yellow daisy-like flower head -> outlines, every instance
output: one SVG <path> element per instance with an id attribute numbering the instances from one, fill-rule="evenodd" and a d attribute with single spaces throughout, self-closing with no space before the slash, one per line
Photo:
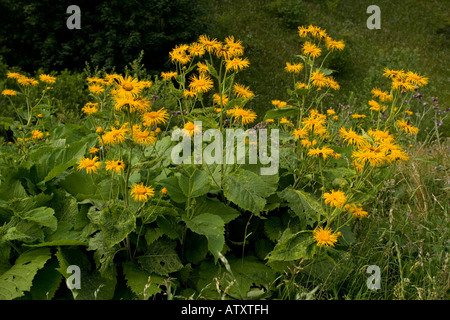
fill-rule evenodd
<path id="1" fill-rule="evenodd" d="M 236 72 L 237 72 L 249 67 L 249 61 L 247 58 L 233 57 L 235 58 L 225 60 L 225 66 L 227 71 L 232 70 Z"/>
<path id="2" fill-rule="evenodd" d="M 156 137 L 154 132 L 152 131 L 146 130 L 148 129 L 141 130 L 140 126 L 135 126 L 133 129 L 133 140 L 138 144 L 143 145 L 147 145 L 152 144 L 156 141 Z"/>
<path id="3" fill-rule="evenodd" d="M 202 44 L 204 46 L 205 50 L 209 52 L 210 53 L 214 52 L 217 48 L 221 46 L 220 42 L 216 39 L 215 38 L 211 39 L 206 35 L 201 35 L 198 40 L 198 42 Z"/>
<path id="4" fill-rule="evenodd" d="M 339 190 L 337 191 L 332 190 L 330 193 L 324 193 L 323 197 L 325 200 L 325 204 L 327 204 L 333 207 L 340 208 L 342 208 L 345 203 L 347 200 L 345 193 Z"/>
<path id="5" fill-rule="evenodd" d="M 188 136 L 189 134 L 191 137 L 195 134 L 201 134 L 200 126 L 195 126 L 195 124 L 193 122 L 189 121 L 184 125 L 183 130 L 184 135 Z"/>
<path id="6" fill-rule="evenodd" d="M 172 79 L 176 78 L 177 74 L 178 73 L 174 71 L 171 71 L 167 72 L 161 72 L 161 76 L 164 80 L 168 81 Z"/>
<path id="7" fill-rule="evenodd" d="M 31 139 L 34 140 L 39 140 L 43 138 L 44 136 L 44 134 L 39 130 L 33 130 L 31 134 L 32 134 Z"/>
<path id="8" fill-rule="evenodd" d="M 213 102 L 218 105 L 221 106 L 226 106 L 229 100 L 226 94 L 225 94 L 221 96 L 219 94 L 215 93 L 213 96 Z"/>
<path id="9" fill-rule="evenodd" d="M 302 63 L 295 63 L 293 64 L 289 62 L 286 62 L 285 70 L 290 73 L 299 73 L 303 70 L 304 66 Z"/>
<path id="10" fill-rule="evenodd" d="M 324 76 L 326 75 L 318 69 L 311 73 L 311 80 L 313 85 L 319 88 L 321 88 L 325 87 L 329 85 L 329 81 L 328 77 Z"/>
<path id="11" fill-rule="evenodd" d="M 236 83 L 235 83 L 233 87 L 235 94 L 239 97 L 247 99 L 251 99 L 254 97 L 254 93 L 252 92 L 248 86 L 247 87 L 243 85 Z"/>
<path id="12" fill-rule="evenodd" d="M 234 110 L 233 115 L 233 117 L 237 119 L 238 120 L 240 120 L 243 125 L 246 125 L 251 123 L 254 122 L 257 116 L 256 113 L 251 110 L 244 110 L 246 109 L 236 107 Z"/>
<path id="13" fill-rule="evenodd" d="M 146 186 L 142 183 L 136 183 L 131 187 L 131 191 L 130 194 L 135 202 L 147 202 L 150 198 L 154 197 L 154 189 L 150 186 Z"/>
<path id="14" fill-rule="evenodd" d="M 308 41 L 306 41 L 303 45 L 302 50 L 303 54 L 312 58 L 318 58 L 321 54 L 322 51 L 320 47 L 318 47 L 314 44 Z"/>
<path id="15" fill-rule="evenodd" d="M 325 44 L 327 49 L 332 51 L 337 50 L 342 51 L 345 47 L 345 43 L 341 40 L 342 41 L 333 40 L 332 38 L 328 37 L 326 38 L 325 39 Z"/>
<path id="16" fill-rule="evenodd" d="M 339 131 L 340 135 L 347 144 L 351 144 L 360 147 L 364 145 L 369 144 L 368 143 L 365 137 L 361 135 L 359 135 L 354 131 L 353 131 L 351 127 L 348 131 L 345 127 L 342 127 Z"/>
<path id="17" fill-rule="evenodd" d="M 125 170 L 125 163 L 121 160 L 107 160 L 106 162 L 105 160 L 106 167 L 106 171 L 111 171 L 116 173 L 120 173 L 121 171 Z"/>
<path id="18" fill-rule="evenodd" d="M 334 247 L 337 242 L 340 235 L 340 233 L 333 233 L 332 229 L 328 227 L 322 228 L 324 227 L 320 226 L 313 231 L 313 239 L 317 242 L 317 246 L 321 247 L 324 246 L 329 246 Z"/>
<path id="19" fill-rule="evenodd" d="M 81 109 L 85 114 L 90 115 L 95 113 L 98 112 L 98 103 L 87 102 L 85 106 Z"/>
<path id="20" fill-rule="evenodd" d="M 396 121 L 397 127 L 399 128 L 410 135 L 414 135 L 418 134 L 419 130 L 418 128 L 408 124 L 408 121 L 403 119 L 400 119 Z"/>
<path id="21" fill-rule="evenodd" d="M 207 92 L 213 88 L 214 84 L 212 79 L 205 74 L 200 74 L 199 76 L 193 75 L 190 80 L 189 86 L 190 90 L 196 93 L 203 93 Z"/>
<path id="22" fill-rule="evenodd" d="M 4 96 L 16 96 L 17 94 L 18 93 L 14 90 L 8 89 L 4 89 L 1 94 Z"/>
<path id="23" fill-rule="evenodd" d="M 96 155 L 95 157 L 91 159 L 82 157 L 78 163 L 78 168 L 79 170 L 86 169 L 86 173 L 90 174 L 91 173 L 95 173 L 101 166 L 101 162 L 98 162 L 98 158 Z"/>
<path id="24" fill-rule="evenodd" d="M 43 74 L 39 75 L 39 77 L 40 81 L 45 82 L 49 84 L 52 84 L 56 82 L 56 77 L 51 76 L 46 74 Z"/>
<path id="25" fill-rule="evenodd" d="M 321 148 L 314 148 L 309 150 L 307 155 L 313 157 L 317 157 L 322 156 L 324 160 L 328 157 L 334 155 L 334 150 L 326 146 L 325 146 Z"/>
<path id="26" fill-rule="evenodd" d="M 99 94 L 103 92 L 104 90 L 104 88 L 100 85 L 97 84 L 93 84 L 89 86 L 88 89 L 91 93 L 95 94 Z"/>
<path id="27" fill-rule="evenodd" d="M 351 203 L 352 204 L 347 204 L 344 206 L 344 210 L 347 211 L 352 214 L 355 218 L 359 218 L 360 219 L 366 217 L 368 214 L 368 212 L 363 210 L 362 208 L 362 204 L 358 204 L 358 205 Z"/>
<path id="28" fill-rule="evenodd" d="M 141 117 L 141 119 L 144 125 L 148 127 L 156 126 L 160 124 L 164 124 L 166 123 L 169 116 L 167 112 L 164 108 L 161 108 L 161 109 L 157 111 L 153 111 L 144 113 Z"/>

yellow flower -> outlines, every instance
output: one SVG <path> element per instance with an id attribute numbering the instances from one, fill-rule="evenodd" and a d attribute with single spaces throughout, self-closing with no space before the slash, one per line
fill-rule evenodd
<path id="1" fill-rule="evenodd" d="M 380 101 L 384 102 L 388 101 L 392 101 L 393 97 L 393 96 L 388 93 L 387 91 L 383 91 L 378 88 L 373 88 L 371 92 L 373 96 L 373 97 L 377 97 L 381 100 Z"/>
<path id="2" fill-rule="evenodd" d="M 314 148 L 309 150 L 307 155 L 313 157 L 317 157 L 322 156 L 324 160 L 329 156 L 333 156 L 334 152 L 335 151 L 326 146 L 322 147 L 324 148 Z"/>
<path id="3" fill-rule="evenodd" d="M 408 123 L 407 121 L 403 119 L 400 119 L 396 121 L 397 127 L 399 128 L 410 135 L 416 135 L 419 131 L 419 129 L 409 124 Z"/>
<path id="4" fill-rule="evenodd" d="M 166 189 L 165 187 L 161 189 L 161 193 L 164 195 L 166 195 L 168 192 L 167 187 Z"/>
<path id="5" fill-rule="evenodd" d="M 366 115 L 358 114 L 353 114 L 351 115 L 352 117 L 353 118 L 355 119 L 366 118 Z"/>
<path id="6" fill-rule="evenodd" d="M 354 131 L 353 131 L 351 127 L 347 132 L 346 128 L 342 127 L 339 131 L 340 135 L 347 144 L 351 144 L 360 147 L 368 143 L 365 137 L 361 135 L 359 135 Z"/>
<path id="7" fill-rule="evenodd" d="M 308 87 L 307 84 L 300 82 L 299 81 L 296 85 L 296 89 L 304 89 Z"/>
<path id="8" fill-rule="evenodd" d="M 169 71 L 171 72 L 161 72 L 161 76 L 164 80 L 168 81 L 173 78 L 173 79 L 176 78 L 177 74 L 177 72 L 173 71 Z"/>
<path id="9" fill-rule="evenodd" d="M 116 94 L 120 95 L 121 96 L 136 96 L 140 94 L 144 88 L 149 86 L 151 84 L 147 82 L 141 82 L 137 79 L 134 79 L 130 76 L 124 77 L 119 75 L 115 78 L 117 86 L 117 90 Z"/>
<path id="10" fill-rule="evenodd" d="M 137 144 L 144 145 L 152 144 L 156 141 L 156 137 L 154 132 L 153 131 L 149 131 L 145 129 L 141 130 L 140 126 L 134 126 L 133 131 L 133 139 Z"/>
<path id="11" fill-rule="evenodd" d="M 170 57 L 172 62 L 177 62 L 181 64 L 186 64 L 191 60 L 191 56 L 187 53 L 187 51 L 189 47 L 188 45 L 183 44 L 181 45 L 177 45 L 169 54 Z"/>
<path id="12" fill-rule="evenodd" d="M 311 80 L 313 85 L 319 88 L 325 87 L 328 86 L 329 82 L 327 77 L 326 77 L 324 73 L 317 69 L 313 72 L 311 74 Z"/>
<path id="13" fill-rule="evenodd" d="M 82 110 L 85 114 L 90 115 L 95 113 L 98 112 L 98 103 L 87 102 L 85 106 L 82 109 Z"/>
<path id="14" fill-rule="evenodd" d="M 306 128 L 298 128 L 300 129 L 295 129 L 292 134 L 297 139 L 302 138 L 306 138 L 308 135 L 308 130 L 307 132 Z"/>
<path id="15" fill-rule="evenodd" d="M 98 153 L 99 149 L 95 147 L 91 147 L 93 148 L 90 148 L 89 153 L 92 154 Z"/>
<path id="16" fill-rule="evenodd" d="M 203 44 L 196 42 L 194 42 L 189 46 L 187 50 L 189 51 L 190 56 L 195 57 L 201 57 L 204 55 L 206 51 L 204 46 L 203 45 Z"/>
<path id="17" fill-rule="evenodd" d="M 302 63 L 291 64 L 290 62 L 286 62 L 285 70 L 290 73 L 299 73 L 303 70 L 304 66 Z"/>
<path id="18" fill-rule="evenodd" d="M 247 99 L 250 99 L 254 97 L 254 93 L 252 92 L 248 86 L 247 87 L 243 85 L 236 83 L 235 83 L 233 88 L 236 95 L 239 97 Z"/>
<path id="19" fill-rule="evenodd" d="M 119 173 L 125 169 L 125 163 L 121 160 L 107 160 L 106 162 L 105 160 L 106 167 L 106 171 L 112 171 L 116 173 Z"/>
<path id="20" fill-rule="evenodd" d="M 225 43 L 232 56 L 239 56 L 243 55 L 244 51 L 244 47 L 242 45 L 240 40 L 236 40 L 235 41 L 234 36 L 229 36 L 225 38 Z"/>
<path id="21" fill-rule="evenodd" d="M 18 73 L 14 72 L 7 72 L 7 78 L 16 79 L 20 78 L 21 76 L 22 78 L 22 75 Z"/>
<path id="22" fill-rule="evenodd" d="M 183 93 L 185 98 L 194 98 L 197 94 L 196 92 L 188 90 L 185 89 Z"/>
<path id="23" fill-rule="evenodd" d="M 360 218 L 360 219 L 367 216 L 368 214 L 368 212 L 363 210 L 362 208 L 362 204 L 358 204 L 358 205 L 351 203 L 353 204 L 347 204 L 344 206 L 344 210 L 349 212 L 350 213 L 356 218 Z"/>
<path id="24" fill-rule="evenodd" d="M 344 49 L 345 45 L 346 44 L 342 41 L 333 40 L 332 38 L 328 37 L 326 38 L 325 39 L 325 44 L 327 49 L 330 50 L 331 48 L 332 52 L 334 50 L 338 50 L 342 51 Z"/>
<path id="25" fill-rule="evenodd" d="M 315 145 L 317 144 L 317 142 L 315 138 L 313 141 L 310 141 L 310 140 L 306 138 L 301 140 L 301 144 L 303 147 L 310 148 Z"/>
<path id="26" fill-rule="evenodd" d="M 219 94 L 215 93 L 213 96 L 213 102 L 218 105 L 221 106 L 226 106 L 229 100 L 226 94 L 225 94 L 221 96 Z"/>
<path id="27" fill-rule="evenodd" d="M 46 74 L 43 74 L 39 75 L 39 77 L 40 81 L 45 82 L 51 84 L 56 82 L 56 77 L 51 76 Z"/>
<path id="28" fill-rule="evenodd" d="M 336 233 L 333 233 L 331 228 L 327 227 L 323 228 L 324 227 L 320 226 L 313 231 L 313 239 L 317 242 L 317 246 L 321 247 L 324 246 L 329 246 L 334 247 L 338 240 L 338 236 L 341 236 L 340 232 Z"/>
<path id="29" fill-rule="evenodd" d="M 242 122 L 243 125 L 246 125 L 251 123 L 254 122 L 257 116 L 256 113 L 251 110 L 246 110 L 242 108 L 236 107 L 235 109 L 234 107 L 233 117 L 234 117 Z"/>
<path id="30" fill-rule="evenodd" d="M 39 82 L 37 80 L 30 78 L 27 77 L 22 75 L 19 75 L 16 79 L 20 85 L 25 86 L 33 85 L 34 86 L 38 84 Z"/>
<path id="31" fill-rule="evenodd" d="M 246 58 L 243 59 L 238 57 L 233 57 L 235 58 L 225 60 L 225 66 L 227 71 L 232 70 L 237 72 L 249 67 L 249 60 Z"/>
<path id="32" fill-rule="evenodd" d="M 100 126 L 98 126 L 96 130 L 96 133 L 99 134 L 103 133 L 103 128 Z"/>
<path id="33" fill-rule="evenodd" d="M 201 35 L 198 40 L 198 42 L 202 44 L 204 46 L 205 50 L 209 52 L 210 53 L 214 52 L 217 48 L 221 46 L 220 42 L 215 39 L 211 39 L 206 35 Z"/>
<path id="34" fill-rule="evenodd" d="M 142 183 L 136 183 L 131 187 L 131 191 L 130 194 L 132 197 L 134 201 L 141 202 L 147 202 L 150 197 L 151 199 L 154 195 L 154 189 L 150 186 L 146 186 Z"/>
<path id="35" fill-rule="evenodd" d="M 17 92 L 13 90 L 9 89 L 4 89 L 6 90 L 3 90 L 1 94 L 4 96 L 16 96 L 17 94 Z"/>
<path id="36" fill-rule="evenodd" d="M 322 49 L 318 47 L 312 43 L 308 41 L 306 41 L 303 45 L 302 50 L 303 54 L 310 57 L 315 58 L 319 57 L 321 54 Z"/>
<path id="37" fill-rule="evenodd" d="M 325 204 L 329 204 L 332 207 L 340 208 L 344 205 L 347 200 L 345 193 L 339 190 L 337 191 L 331 190 L 331 192 L 329 193 L 324 193 L 323 197 L 325 200 Z"/>
<path id="38" fill-rule="evenodd" d="M 95 94 L 99 94 L 103 92 L 104 90 L 104 89 L 101 85 L 93 84 L 89 86 L 88 89 L 91 93 Z"/>
<path id="39" fill-rule="evenodd" d="M 155 126 L 160 124 L 164 124 L 166 123 L 169 116 L 167 112 L 164 108 L 159 109 L 161 110 L 155 111 L 147 112 L 142 115 L 141 118 L 142 121 L 145 126 L 150 127 Z"/>
<path id="40" fill-rule="evenodd" d="M 193 122 L 190 121 L 186 123 L 183 128 L 184 132 L 185 135 L 189 135 L 192 136 L 195 134 L 201 134 L 200 128 L 199 126 L 195 126 Z"/>
<path id="41" fill-rule="evenodd" d="M 102 139 L 104 143 L 108 145 L 119 144 L 123 143 L 128 132 L 129 131 L 128 124 L 124 124 L 121 128 L 117 128 L 117 130 L 115 127 L 111 126 L 111 130 L 103 134 Z"/>
<path id="42" fill-rule="evenodd" d="M 31 139 L 34 140 L 38 140 L 42 139 L 44 135 L 43 134 L 40 130 L 34 130 L 32 131 L 32 135 Z"/>
<path id="43" fill-rule="evenodd" d="M 336 112 L 332 109 L 329 109 L 326 111 L 328 116 L 336 115 L 335 114 Z"/>
<path id="44" fill-rule="evenodd" d="M 289 126 L 294 126 L 293 123 L 286 118 L 283 117 L 282 119 L 281 117 L 280 124 L 285 124 Z"/>
<path id="45" fill-rule="evenodd" d="M 417 72 L 408 71 L 406 74 L 406 79 L 414 85 L 423 86 L 427 84 L 429 79 L 416 73 Z"/>
<path id="46" fill-rule="evenodd" d="M 203 93 L 207 92 L 213 88 L 213 82 L 211 78 L 204 74 L 200 74 L 199 76 L 193 75 L 190 80 L 189 87 L 193 92 L 198 93 Z"/>
<path id="47" fill-rule="evenodd" d="M 84 157 L 80 159 L 80 160 L 78 163 L 78 170 L 86 169 L 87 174 L 94 173 L 101 167 L 101 162 L 98 162 L 98 158 L 96 155 L 95 157 L 91 159 L 85 158 Z"/>
<path id="48" fill-rule="evenodd" d="M 383 164 L 388 160 L 387 153 L 386 149 L 379 146 L 377 147 L 368 144 L 363 146 L 360 148 L 352 151 L 352 157 L 356 163 L 358 163 L 362 168 L 366 163 L 373 167 L 379 166 Z"/>

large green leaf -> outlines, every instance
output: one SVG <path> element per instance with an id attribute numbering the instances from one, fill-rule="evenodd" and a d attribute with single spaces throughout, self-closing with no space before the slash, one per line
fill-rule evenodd
<path id="1" fill-rule="evenodd" d="M 184 173 L 177 176 L 178 182 L 181 189 L 186 197 L 195 198 L 204 195 L 208 192 L 210 188 L 209 183 L 210 185 L 210 178 L 209 174 L 202 170 L 197 169 L 194 167 L 188 167 Z"/>
<path id="2" fill-rule="evenodd" d="M 57 227 L 57 220 L 55 216 L 54 215 L 54 210 L 50 208 L 46 207 L 40 207 L 35 209 L 34 209 L 27 212 L 23 213 L 20 214 L 21 218 L 25 220 L 37 223 L 38 225 L 50 228 L 53 231 L 55 231 Z"/>
<path id="3" fill-rule="evenodd" d="M 237 170 L 235 173 L 225 176 L 223 184 L 223 190 L 226 198 L 237 205 L 242 209 L 257 213 L 261 212 L 264 208 L 267 202 L 265 198 L 269 196 L 276 191 L 276 187 L 266 183 L 259 175 L 247 170 Z"/>
<path id="4" fill-rule="evenodd" d="M 110 246 L 114 245 L 125 239 L 125 237 L 135 229 L 136 225 L 136 218 L 133 212 L 129 209 L 124 206 L 120 205 L 114 205 L 105 209 L 100 212 L 99 221 L 100 228 L 103 232 L 106 243 Z"/>
<path id="5" fill-rule="evenodd" d="M 226 224 L 238 217 L 240 215 L 239 211 L 238 211 L 222 202 L 216 199 L 204 197 L 196 199 L 196 204 L 194 208 L 195 215 L 199 215 L 205 213 L 213 213 L 221 217 L 225 224 Z"/>
<path id="6" fill-rule="evenodd" d="M 176 243 L 167 241 L 163 239 L 159 239 L 150 246 L 146 253 L 138 258 L 138 261 L 143 269 L 150 273 L 155 273 L 159 275 L 165 276 L 169 276 L 169 273 L 175 272 L 180 270 L 184 266 L 181 262 L 175 249 Z"/>
<path id="7" fill-rule="evenodd" d="M 302 258 L 311 258 L 315 250 L 315 245 L 310 231 L 302 231 L 292 234 L 288 227 L 283 233 L 275 247 L 266 257 L 269 263 L 275 261 L 291 261 L 296 260 Z"/>
<path id="8" fill-rule="evenodd" d="M 220 216 L 208 213 L 202 213 L 204 214 L 197 215 L 190 220 L 186 220 L 186 225 L 189 229 L 198 234 L 205 235 L 208 240 L 208 247 L 211 252 L 217 260 L 219 254 L 222 250 L 225 243 L 224 232 L 224 222 Z"/>
<path id="9" fill-rule="evenodd" d="M 141 299 L 146 300 L 153 296 L 161 291 L 160 285 L 164 283 L 164 278 L 160 276 L 150 273 L 144 270 L 138 265 L 134 262 L 129 261 L 123 264 L 123 270 L 126 281 L 128 286 L 134 294 L 135 294 Z"/>
<path id="10" fill-rule="evenodd" d="M 322 207 L 321 203 L 308 193 L 300 190 L 296 190 L 291 188 L 287 188 L 282 191 L 278 193 L 279 197 L 285 200 L 289 203 L 289 207 L 294 211 L 296 215 L 303 219 L 305 218 L 305 214 L 309 219 L 316 221 L 320 221 L 320 215 L 325 215 L 325 211 Z"/>
<path id="11" fill-rule="evenodd" d="M 7 271 L 0 276 L 0 300 L 11 300 L 23 296 L 25 291 L 29 291 L 32 285 L 33 280 L 38 270 L 42 268 L 52 255 L 48 248 L 40 248 L 24 252 L 17 259 L 14 265 Z"/>

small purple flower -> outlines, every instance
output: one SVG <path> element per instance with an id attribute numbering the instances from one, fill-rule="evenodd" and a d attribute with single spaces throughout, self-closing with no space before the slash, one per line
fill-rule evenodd
<path id="1" fill-rule="evenodd" d="M 181 111 L 177 111 L 176 113 L 177 115 L 181 115 Z"/>
<path id="2" fill-rule="evenodd" d="M 154 95 L 152 95 L 152 97 L 154 100 L 158 100 L 158 96 Z"/>
<path id="3" fill-rule="evenodd" d="M 436 110 L 440 108 L 440 106 L 438 105 L 436 105 L 432 108 Z"/>
<path id="4" fill-rule="evenodd" d="M 435 103 L 437 103 L 438 99 L 437 97 L 432 97 L 432 101 Z"/>
<path id="5" fill-rule="evenodd" d="M 402 95 L 406 94 L 406 92 L 407 91 L 403 90 L 401 92 Z"/>
<path id="6" fill-rule="evenodd" d="M 348 111 L 347 114 L 350 115 L 353 113 L 350 111 Z"/>
<path id="7" fill-rule="evenodd" d="M 440 127 L 441 125 L 442 127 L 443 122 L 441 121 L 437 122 L 436 121 L 436 126 Z"/>

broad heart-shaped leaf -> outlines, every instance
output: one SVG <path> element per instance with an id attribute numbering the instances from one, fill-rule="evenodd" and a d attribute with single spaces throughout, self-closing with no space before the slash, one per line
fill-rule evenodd
<path id="1" fill-rule="evenodd" d="M 111 279 L 104 278 L 98 270 L 92 267 L 90 260 L 84 252 L 78 248 L 64 247 L 60 247 L 56 254 L 59 264 L 59 268 L 57 269 L 66 279 L 72 276 L 74 274 L 67 272 L 68 267 L 72 265 L 80 267 L 80 289 L 72 289 L 71 291 L 75 300 L 109 300 L 113 298 L 117 281 L 116 276 L 109 278 Z M 115 273 L 115 265 L 113 265 L 114 271 Z"/>
<path id="2" fill-rule="evenodd" d="M 138 265 L 134 262 L 129 261 L 123 264 L 123 272 L 128 286 L 133 293 L 137 295 L 139 299 L 146 300 L 153 296 L 161 291 L 160 285 L 164 283 L 164 278 L 160 276 L 150 273 L 144 270 Z"/>
<path id="3" fill-rule="evenodd" d="M 180 187 L 178 180 L 176 176 L 171 176 L 171 177 L 161 180 L 159 183 L 161 186 L 166 188 L 168 192 L 168 194 L 172 200 L 178 203 L 185 203 L 187 199 L 185 195 Z"/>
<path id="4" fill-rule="evenodd" d="M 169 276 L 169 273 L 175 272 L 180 270 L 184 266 L 181 262 L 175 249 L 176 243 L 168 240 L 162 239 L 157 239 L 149 248 L 146 253 L 138 258 L 138 261 L 143 269 L 151 273 L 155 273 L 162 276 Z"/>
<path id="5" fill-rule="evenodd" d="M 32 285 L 32 282 L 38 270 L 42 268 L 51 257 L 51 253 L 49 248 L 41 248 L 23 252 L 17 259 L 11 268 L 0 276 L 0 300 L 11 300 L 23 296 L 24 291 L 29 291 Z"/>
<path id="6" fill-rule="evenodd" d="M 213 212 L 216 215 L 220 216 L 224 222 L 226 224 L 238 217 L 240 214 L 240 212 L 220 201 L 216 199 L 204 197 L 199 197 L 201 198 L 196 199 L 196 204 L 194 208 L 194 211 L 196 215 Z"/>
<path id="7" fill-rule="evenodd" d="M 251 287 L 254 286 L 263 287 L 264 289 L 261 293 L 267 292 L 271 285 L 275 279 L 276 273 L 264 263 L 253 256 L 247 256 L 243 259 L 239 258 L 230 258 L 228 261 L 234 277 L 236 281 L 229 290 L 229 294 L 234 298 L 239 299 L 251 299 Z"/>
<path id="8" fill-rule="evenodd" d="M 311 231 L 302 231 L 292 234 L 288 227 L 283 233 L 275 247 L 266 257 L 269 263 L 275 261 L 291 261 L 296 260 L 302 258 L 311 258 L 315 250 L 314 240 L 312 237 Z"/>
<path id="9" fill-rule="evenodd" d="M 103 232 L 104 236 L 106 242 L 110 247 L 118 243 L 124 239 L 130 233 L 135 229 L 136 225 L 136 218 L 132 211 L 124 206 L 120 205 L 114 205 L 101 211 L 99 218 L 99 222 L 100 228 Z"/>
<path id="10" fill-rule="evenodd" d="M 280 197 L 288 202 L 290 207 L 295 213 L 298 216 L 302 219 L 305 219 L 305 214 L 311 219 L 315 221 L 320 221 L 320 215 L 325 215 L 325 211 L 324 211 L 320 202 L 314 198 L 308 193 L 300 190 L 296 190 L 291 188 L 287 188 L 277 194 L 280 196 Z"/>
<path id="11" fill-rule="evenodd" d="M 253 212 L 257 214 L 263 210 L 266 204 L 266 198 L 276 191 L 276 187 L 269 184 L 260 176 L 248 170 L 239 170 L 224 177 L 223 188 L 224 194 L 226 198 L 240 207 L 241 208 Z"/>
<path id="12" fill-rule="evenodd" d="M 50 228 L 53 231 L 55 231 L 57 227 L 57 220 L 53 213 L 55 213 L 53 209 L 45 207 L 41 207 L 34 209 L 27 212 L 23 213 L 20 214 L 21 218 L 25 220 L 37 223 L 38 225 Z"/>
<path id="13" fill-rule="evenodd" d="M 222 250 L 225 243 L 224 230 L 224 222 L 220 216 L 208 213 L 202 213 L 204 214 L 197 215 L 190 220 L 186 220 L 186 225 L 189 229 L 198 234 L 205 235 L 208 241 L 208 247 L 210 251 L 214 256 L 217 261 L 219 254 Z"/>
<path id="14" fill-rule="evenodd" d="M 202 170 L 197 169 L 193 166 L 186 167 L 186 172 L 177 176 L 178 182 L 181 189 L 186 197 L 195 198 L 204 195 L 209 192 L 210 177 L 208 173 Z"/>
<path id="15" fill-rule="evenodd" d="M 282 107 L 284 108 L 280 108 L 267 111 L 264 120 L 269 119 L 276 119 L 285 118 L 299 113 L 299 108 L 295 107 Z"/>

